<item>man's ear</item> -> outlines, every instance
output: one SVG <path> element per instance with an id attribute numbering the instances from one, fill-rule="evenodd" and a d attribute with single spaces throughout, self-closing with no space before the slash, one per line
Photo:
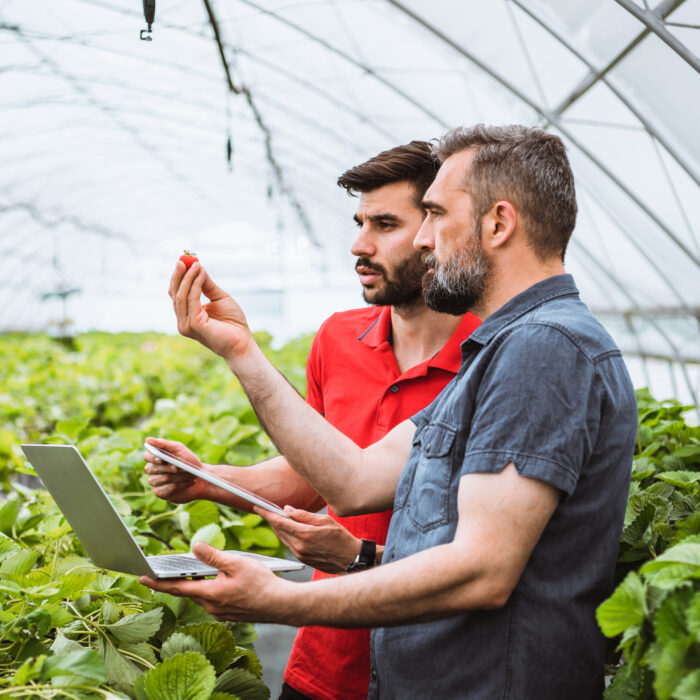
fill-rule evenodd
<path id="1" fill-rule="evenodd" d="M 482 239 L 484 244 L 491 248 L 498 248 L 505 244 L 511 237 L 516 228 L 518 217 L 515 207 L 509 202 L 504 199 L 495 203 L 482 219 Z"/>

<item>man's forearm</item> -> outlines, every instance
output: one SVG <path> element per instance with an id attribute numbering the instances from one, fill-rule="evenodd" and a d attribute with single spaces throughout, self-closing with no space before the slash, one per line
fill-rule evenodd
<path id="1" fill-rule="evenodd" d="M 507 597 L 492 574 L 478 566 L 479 555 L 471 556 L 452 543 L 422 551 L 405 559 L 362 572 L 345 576 L 289 586 L 272 600 L 266 600 L 266 609 L 269 613 L 268 621 L 297 626 L 316 625 L 346 627 L 387 626 L 420 622 L 456 614 L 473 609 L 493 609 L 503 605 Z"/>
<path id="2" fill-rule="evenodd" d="M 312 511 L 316 511 L 324 507 L 325 503 L 306 480 L 293 470 L 284 457 L 277 456 L 254 465 L 243 467 L 227 465 L 209 465 L 208 470 L 217 476 L 256 493 L 266 499 L 281 506 L 287 505 Z M 211 500 L 246 511 L 252 511 L 253 505 L 249 502 L 234 495 L 216 486 L 212 486 Z"/>

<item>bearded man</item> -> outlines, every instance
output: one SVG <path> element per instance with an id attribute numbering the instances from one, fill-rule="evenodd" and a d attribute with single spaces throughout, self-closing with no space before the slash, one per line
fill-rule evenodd
<path id="1" fill-rule="evenodd" d="M 300 584 L 278 579 L 259 563 L 225 555 L 201 543 L 194 554 L 221 571 L 213 581 L 143 582 L 155 589 L 192 597 L 220 619 L 372 627 L 369 699 L 407 698 L 600 699 L 603 690 L 605 642 L 595 620 L 595 609 L 611 591 L 630 478 L 637 423 L 635 394 L 618 347 L 582 302 L 562 263 L 577 213 L 573 176 L 561 139 L 536 128 L 479 126 L 447 132 L 437 150 L 442 165 L 422 202 L 428 214 L 414 242 L 430 267 L 424 279 L 425 302 L 437 311 L 476 313 L 483 322 L 463 344 L 461 369 L 433 403 L 368 448 L 359 448 L 302 403 L 257 347 L 239 306 L 198 267 L 175 269 L 171 289 L 180 332 L 196 339 L 224 358 L 243 384 L 264 426 L 290 462 L 341 515 L 394 508 L 381 566 L 354 575 Z M 215 304 L 201 307 L 201 292 Z"/>

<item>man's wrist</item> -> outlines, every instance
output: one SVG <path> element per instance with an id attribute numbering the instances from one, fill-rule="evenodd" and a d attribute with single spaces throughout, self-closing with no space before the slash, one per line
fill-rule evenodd
<path id="1" fill-rule="evenodd" d="M 359 552 L 353 561 L 346 567 L 346 573 L 350 573 L 358 571 L 362 571 L 373 567 L 377 565 L 376 550 L 377 545 L 373 540 L 362 539 Z"/>

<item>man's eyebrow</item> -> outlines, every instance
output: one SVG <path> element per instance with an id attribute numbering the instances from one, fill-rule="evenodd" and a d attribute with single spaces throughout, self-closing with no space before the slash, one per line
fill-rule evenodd
<path id="1" fill-rule="evenodd" d="M 421 203 L 422 207 L 427 210 L 440 212 L 444 213 L 446 210 L 440 205 L 435 202 L 430 200 L 424 199 Z"/>
<path id="2" fill-rule="evenodd" d="M 372 222 L 393 222 L 397 223 L 401 221 L 400 217 L 395 214 L 387 212 L 382 213 L 378 213 L 369 215 L 365 218 Z M 353 217 L 354 221 L 359 225 L 361 225 L 362 221 L 357 213 Z"/>

